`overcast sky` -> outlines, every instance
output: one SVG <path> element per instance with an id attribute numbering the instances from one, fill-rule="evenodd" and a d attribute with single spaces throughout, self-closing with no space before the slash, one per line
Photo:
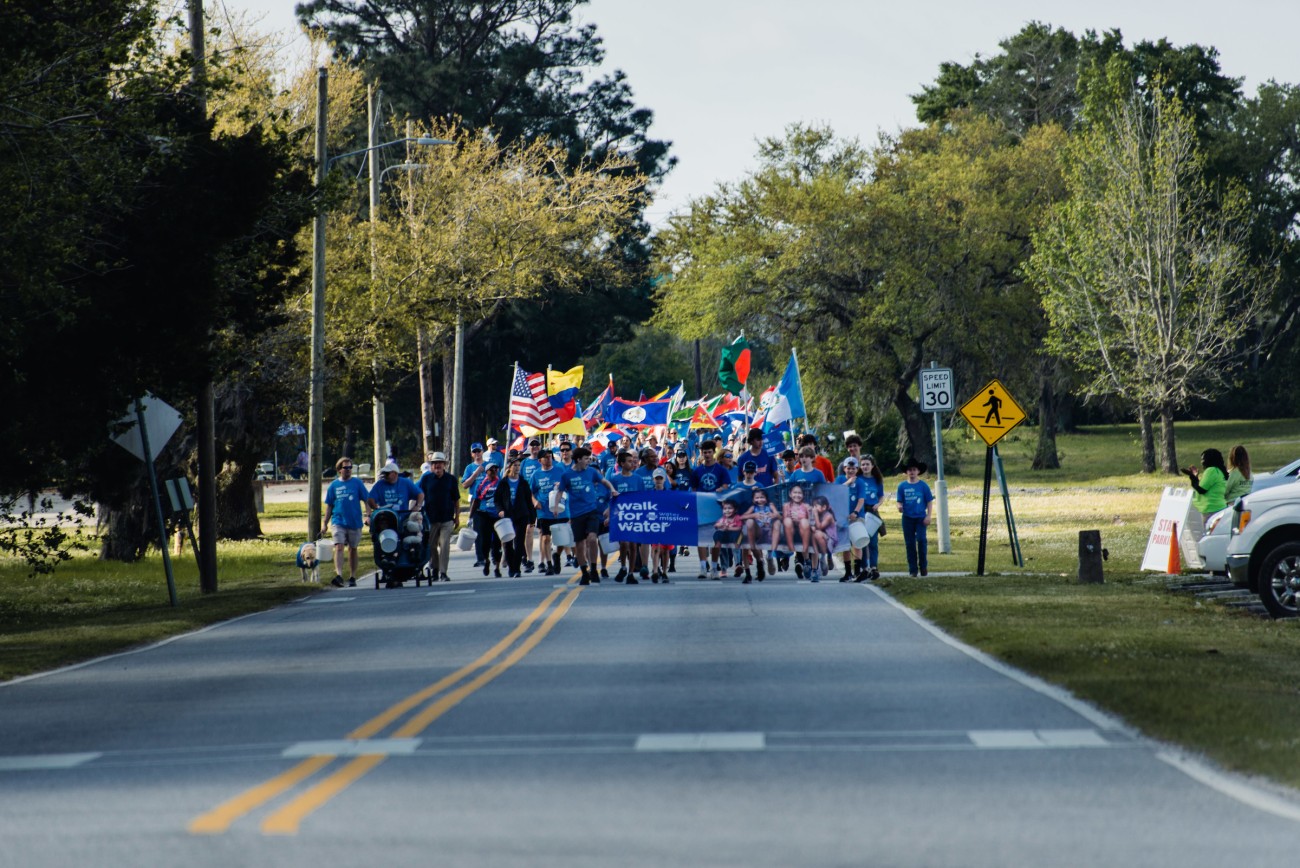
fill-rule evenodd
<path id="1" fill-rule="evenodd" d="M 653 136 L 672 141 L 679 164 L 666 181 L 648 215 L 656 223 L 721 182 L 740 178 L 753 167 L 757 139 L 778 134 L 792 122 L 826 123 L 839 134 L 871 143 L 881 130 L 891 132 L 916 122 L 909 96 L 933 80 L 942 61 L 970 62 L 977 54 L 996 54 L 998 41 L 1016 33 L 1027 21 L 1038 20 L 1073 31 L 1121 29 L 1127 43 L 1165 37 L 1176 45 L 1197 43 L 1218 48 L 1223 73 L 1244 79 L 1248 94 L 1266 79 L 1300 83 L 1300 0 L 1154 0 L 999 0 L 993 3 L 949 0 L 923 2 L 859 0 L 594 0 L 580 10 L 581 21 L 595 23 L 607 49 L 607 67 L 625 70 L 638 104 L 654 110 Z M 223 5 L 265 14 L 262 30 L 293 28 L 293 0 L 205 0 L 209 15 L 219 14 Z"/>

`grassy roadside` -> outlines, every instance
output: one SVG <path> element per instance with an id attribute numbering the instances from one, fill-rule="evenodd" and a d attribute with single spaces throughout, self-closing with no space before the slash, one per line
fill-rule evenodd
<path id="1" fill-rule="evenodd" d="M 1060 438 L 1064 470 L 1047 472 L 1029 469 L 1036 431 L 1014 431 L 1001 448 L 1027 569 L 1012 567 L 1000 499 L 994 498 L 986 569 L 992 575 L 885 580 L 888 592 L 969 643 L 1076 693 L 1159 738 L 1202 751 L 1227 767 L 1300 787 L 1300 688 L 1294 676 L 1300 657 L 1300 621 L 1278 624 L 1166 592 L 1164 580 L 1137 570 L 1163 486 L 1180 484 L 1174 477 L 1135 475 L 1136 426 L 1107 426 Z M 306 519 L 306 504 L 271 504 L 263 520 L 265 540 L 222 544 L 219 559 L 221 593 L 200 595 L 192 555 L 174 559 L 181 606 L 168 607 L 161 559 L 155 555 L 136 565 L 119 565 L 79 556 L 51 577 L 28 578 L 21 565 L 0 561 L 0 680 L 106 654 L 282 603 L 316 589 L 300 584 L 293 554 Z M 984 447 L 960 438 L 946 439 L 948 452 L 965 473 L 949 474 L 953 554 L 939 555 L 932 535 L 931 572 L 973 573 L 976 565 Z M 1262 422 L 1183 423 L 1179 428 L 1180 464 L 1192 463 L 1204 448 L 1246 443 L 1258 469 L 1272 469 L 1300 455 L 1300 419 Z M 1098 528 L 1110 553 L 1104 586 L 1075 585 L 1078 531 Z M 897 516 L 886 511 L 890 533 L 882 540 L 881 569 L 897 572 L 905 565 Z M 362 564 L 370 564 L 368 541 L 363 540 Z"/>

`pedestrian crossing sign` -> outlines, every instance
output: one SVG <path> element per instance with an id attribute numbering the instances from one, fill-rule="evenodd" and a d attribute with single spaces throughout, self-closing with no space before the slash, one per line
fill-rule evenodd
<path id="1" fill-rule="evenodd" d="M 959 408 L 958 412 L 985 442 L 991 448 L 1015 427 L 1025 420 L 1026 414 L 998 380 L 994 378 Z"/>

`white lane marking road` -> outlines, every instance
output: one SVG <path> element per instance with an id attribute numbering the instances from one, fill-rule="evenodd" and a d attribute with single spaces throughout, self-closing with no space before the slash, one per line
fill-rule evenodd
<path id="1" fill-rule="evenodd" d="M 637 752 L 681 752 L 704 751 L 760 751 L 766 748 L 766 740 L 763 732 L 714 732 L 712 733 L 675 733 L 643 734 L 637 737 L 634 748 Z"/>
<path id="2" fill-rule="evenodd" d="M 967 736 L 975 746 L 982 749 L 1033 749 L 1056 748 L 1109 747 L 1109 743 L 1094 730 L 1083 729 L 1081 730 L 992 730 L 970 731 Z"/>
<path id="3" fill-rule="evenodd" d="M 99 758 L 103 754 L 98 752 L 55 754 L 20 756 L 0 756 L 0 771 L 21 771 L 67 769 L 74 768 Z"/>
<path id="4" fill-rule="evenodd" d="M 314 756 L 410 755 L 414 754 L 423 740 L 417 738 L 396 738 L 392 739 L 342 739 L 299 742 L 285 749 L 281 755 L 286 758 L 298 758 Z"/>

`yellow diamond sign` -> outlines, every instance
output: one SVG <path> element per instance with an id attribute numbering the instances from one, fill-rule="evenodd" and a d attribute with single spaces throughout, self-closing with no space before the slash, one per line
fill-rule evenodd
<path id="1" fill-rule="evenodd" d="M 990 448 L 994 445 L 1015 427 L 1025 420 L 1026 414 L 997 379 L 990 382 L 959 408 L 958 412 L 985 442 Z"/>

